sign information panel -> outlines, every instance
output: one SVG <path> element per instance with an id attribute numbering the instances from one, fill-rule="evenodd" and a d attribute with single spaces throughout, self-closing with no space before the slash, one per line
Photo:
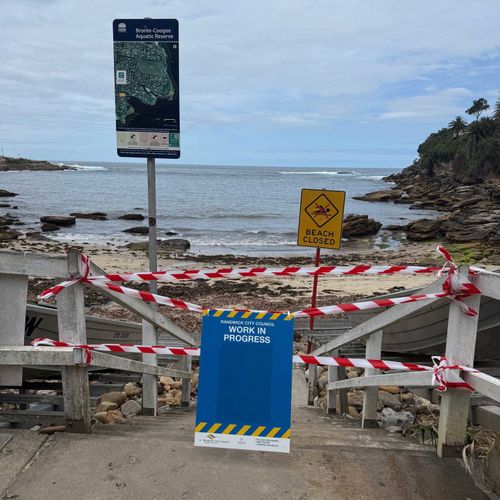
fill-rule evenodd
<path id="1" fill-rule="evenodd" d="M 297 245 L 302 246 L 321 248 L 339 249 L 341 244 L 342 229 L 345 200 L 345 191 L 330 191 L 324 190 L 302 189 L 301 194 L 301 199 L 298 234 Z"/>
<path id="2" fill-rule="evenodd" d="M 210 310 L 205 312 L 203 317 L 200 366 L 195 436 L 195 446 L 279 452 L 289 452 L 290 446 L 291 397 L 293 340 L 293 317 L 284 313 L 255 313 L 251 312 Z"/>
<path id="3" fill-rule="evenodd" d="M 179 79 L 179 48 L 178 21 L 173 19 L 116 19 L 113 23 L 114 56 L 115 104 L 118 155 L 124 157 L 180 158 Z"/>

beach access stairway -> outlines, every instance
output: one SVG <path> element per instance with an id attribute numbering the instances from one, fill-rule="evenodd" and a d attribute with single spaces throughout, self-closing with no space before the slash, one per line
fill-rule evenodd
<path id="1" fill-rule="evenodd" d="M 418 390 L 435 388 L 437 383 L 433 381 L 433 370 L 418 372 L 404 372 L 392 371 L 383 373 L 373 368 L 368 368 L 362 377 L 346 379 L 344 368 L 328 366 L 327 412 L 333 414 L 338 410 L 342 412 L 346 410 L 347 389 L 364 388 L 362 420 L 362 428 L 378 428 L 377 416 L 378 386 L 399 386 Z M 430 303 L 444 299 L 432 299 L 426 301 L 396 305 L 335 337 L 328 341 L 315 346 L 310 355 L 315 356 L 338 355 L 339 350 L 361 339 L 366 344 L 364 358 L 371 359 L 381 359 L 384 328 L 408 316 L 428 307 Z M 466 439 L 466 430 L 469 416 L 471 395 L 469 390 L 447 388 L 439 397 L 440 408 L 439 429 L 437 448 L 437 456 L 459 455 Z M 451 363 L 473 368 L 474 361 L 481 296 L 475 295 L 463 299 L 465 303 L 477 311 L 478 316 L 466 316 L 455 302 L 449 301 L 449 307 L 445 357 Z M 476 397 L 481 394 L 496 403 L 500 402 L 500 380 L 494 367 L 490 374 L 479 372 L 462 372 L 461 377 L 474 388 Z M 469 274 L 468 266 L 462 266 L 459 271 L 469 278 L 481 291 L 484 296 L 500 300 L 500 275 L 493 273 Z M 317 367 L 309 364 L 309 404 L 313 398 L 317 376 Z M 441 291 L 444 277 L 440 277 L 434 282 L 421 290 L 423 294 Z M 340 392 L 340 408 L 337 409 L 337 392 Z M 427 397 L 432 399 L 432 394 L 428 390 Z M 488 421 L 487 416 L 482 415 L 484 421 Z"/>
<path id="2" fill-rule="evenodd" d="M 303 369 L 293 369 L 292 429 L 290 454 L 224 449 L 197 448 L 193 446 L 195 414 L 194 407 L 169 409 L 167 413 L 157 417 L 140 416 L 128 419 L 122 424 L 96 425 L 92 435 L 56 434 L 50 437 L 24 430 L 9 430 L 12 436 L 0 456 L 0 496 L 7 498 L 36 498 L 40 500 L 59 498 L 62 492 L 70 491 L 73 498 L 116 498 L 125 499 L 148 498 L 237 498 L 241 500 L 269 499 L 306 499 L 329 500 L 333 498 L 472 498 L 479 500 L 487 498 L 465 473 L 458 460 L 442 460 L 435 456 L 434 447 L 419 444 L 398 434 L 390 434 L 381 429 L 360 429 L 358 420 L 340 416 L 328 416 L 316 407 L 308 407 L 306 401 L 306 386 Z"/>
<path id="3" fill-rule="evenodd" d="M 66 257 L 7 252 L 0 252 L 0 387 L 23 387 L 22 367 L 41 367 L 60 368 L 62 377 L 64 420 L 68 432 L 91 433 L 91 395 L 88 371 L 96 368 L 139 374 L 143 380 L 143 415 L 156 415 L 158 377 L 164 375 L 182 379 L 182 406 L 189 405 L 191 370 L 191 356 L 182 356 L 175 367 L 158 367 L 156 355 L 143 354 L 143 362 L 93 350 L 90 360 L 86 349 L 69 347 L 38 347 L 24 346 L 24 334 L 28 277 L 50 277 L 65 280 L 82 275 L 81 254 L 71 250 Z M 346 388 L 365 388 L 361 428 L 366 429 L 378 427 L 377 416 L 378 385 L 393 385 L 412 388 L 433 388 L 432 371 L 380 374 L 374 369 L 367 369 L 363 377 L 347 379 L 338 367 L 328 366 L 328 414 L 333 415 L 336 411 L 336 391 L 341 391 L 340 406 L 345 405 Z M 380 359 L 384 327 L 409 314 L 428 306 L 429 301 L 397 305 L 315 347 L 311 355 L 337 354 L 340 349 L 350 348 L 362 339 L 366 342 L 364 358 Z M 448 389 L 441 397 L 441 406 L 437 452 L 440 457 L 460 451 L 465 441 L 470 395 L 467 390 Z M 157 341 L 157 329 L 162 330 L 175 337 L 182 345 L 191 346 L 197 345 L 197 340 L 162 315 L 149 303 L 108 290 L 101 293 L 143 318 L 143 345 L 155 345 Z M 446 356 L 452 363 L 473 367 L 478 318 L 464 315 L 454 302 L 450 302 L 446 348 Z M 59 339 L 70 344 L 86 344 L 83 284 L 77 283 L 58 294 L 57 300 Z M 465 372 L 461 375 L 479 393 L 495 401 L 500 402 L 500 379 L 484 373 Z M 477 274 L 470 278 L 484 295 L 500 300 L 500 277 L 495 274 Z M 480 296 L 470 296 L 463 300 L 480 313 Z M 316 366 L 309 365 L 309 397 L 316 381 Z M 425 293 L 442 290 L 443 277 L 421 291 Z M 4 419 L 24 418 L 20 412 L 17 417 L 4 409 Z M 102 275 L 103 270 L 91 264 L 91 274 Z M 47 420 L 57 416 L 53 413 L 45 416 Z M 461 272 L 467 274 L 468 268 L 461 268 Z"/>
<path id="4" fill-rule="evenodd" d="M 189 356 L 182 356 L 175 367 L 158 366 L 157 356 L 153 354 L 142 354 L 143 360 L 139 361 L 101 352 L 93 351 L 90 357 L 85 349 L 68 347 L 40 347 L 36 349 L 24 345 L 28 281 L 29 277 L 45 277 L 63 281 L 82 275 L 81 254 L 72 250 L 65 256 L 51 256 L 18 252 L 1 252 L 0 253 L 0 388 L 23 388 L 23 368 L 60 370 L 62 381 L 62 398 L 64 411 L 37 411 L 35 420 L 42 422 L 64 422 L 68 432 L 91 433 L 91 409 L 92 397 L 89 371 L 96 369 L 116 371 L 143 376 L 143 414 L 156 414 L 158 376 L 179 377 L 182 381 L 182 405 L 189 405 L 190 398 L 191 360 Z M 159 313 L 153 305 L 112 291 L 102 291 L 108 298 L 140 316 L 143 321 L 143 344 L 148 345 L 157 345 L 157 330 L 165 332 L 169 338 L 175 338 L 177 345 L 192 346 L 197 344 L 196 339 Z M 83 284 L 78 283 L 61 292 L 57 298 L 57 315 L 59 331 L 59 340 L 72 344 L 87 345 Z M 33 421 L 34 413 L 28 410 L 0 410 L 0 420 L 12 422 Z M 31 404 L 29 395 L 18 394 L 16 399 L 23 404 Z M 91 273 L 103 275 L 103 270 L 91 263 Z"/>

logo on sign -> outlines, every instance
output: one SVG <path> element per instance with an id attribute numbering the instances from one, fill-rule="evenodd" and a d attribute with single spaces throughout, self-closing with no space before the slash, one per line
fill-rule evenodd
<path id="1" fill-rule="evenodd" d="M 119 85 L 126 85 L 127 83 L 127 74 L 126 70 L 117 70 L 116 73 L 116 84 Z"/>
<path id="2" fill-rule="evenodd" d="M 121 33 L 125 33 L 127 29 L 126 24 L 124 23 L 119 23 L 118 26 L 118 32 Z"/>
<path id="3" fill-rule="evenodd" d="M 335 217 L 339 212 L 339 211 L 326 195 L 322 194 L 312 202 L 306 207 L 305 211 L 318 227 L 322 227 Z"/>

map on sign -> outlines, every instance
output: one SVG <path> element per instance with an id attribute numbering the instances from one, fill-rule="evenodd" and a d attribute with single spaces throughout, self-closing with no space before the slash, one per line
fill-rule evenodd
<path id="1" fill-rule="evenodd" d="M 116 42 L 114 46 L 115 63 L 117 70 L 116 80 L 120 88 L 116 96 L 116 117 L 118 125 L 132 126 L 139 119 L 142 126 L 147 119 L 153 126 L 156 120 L 154 106 L 158 104 L 159 99 L 173 100 L 176 95 L 176 90 L 168 71 L 168 61 L 169 55 L 168 48 L 159 43 Z M 136 101 L 150 108 L 142 107 L 142 116 L 139 116 L 134 107 Z"/>
<path id="2" fill-rule="evenodd" d="M 313 221 L 318 227 L 322 227 L 326 224 L 337 215 L 339 211 L 331 201 L 323 194 L 322 194 L 306 207 L 305 212 L 310 216 Z"/>
<path id="3" fill-rule="evenodd" d="M 179 158 L 180 154 L 179 85 L 179 51 L 178 21 L 170 19 L 120 19 L 113 22 L 114 48 L 115 109 L 118 152 L 118 156 Z"/>

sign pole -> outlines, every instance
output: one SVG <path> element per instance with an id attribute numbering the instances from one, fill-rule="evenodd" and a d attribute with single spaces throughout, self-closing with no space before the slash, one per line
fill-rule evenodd
<path id="1" fill-rule="evenodd" d="M 115 94 L 115 116 L 118 157 L 147 158 L 149 243 L 148 247 L 149 267 L 151 272 L 157 271 L 156 183 L 155 168 L 155 158 L 179 159 L 180 155 L 179 52 L 179 24 L 177 19 L 152 19 L 148 17 L 140 19 L 114 19 L 113 25 L 114 82 Z M 157 386 L 156 377 L 149 375 L 143 375 L 143 415 L 156 415 L 157 405 Z M 142 341 L 144 345 L 157 345 L 157 330 L 150 322 L 142 321 Z M 157 356 L 153 354 L 143 354 L 143 362 L 157 366 Z M 151 293 L 157 293 L 157 282 L 151 281 L 149 287 Z M 152 308 L 158 307 L 152 304 Z"/>
<path id="2" fill-rule="evenodd" d="M 149 261 L 149 269 L 152 273 L 157 271 L 157 237 L 156 214 L 156 184 L 155 161 L 155 157 L 147 157 L 147 164 L 148 192 L 148 209 L 149 243 L 148 249 Z M 143 414 L 156 416 L 157 408 L 157 381 L 155 376 L 143 374 Z M 143 320 L 142 327 L 142 335 L 143 345 L 157 345 L 157 332 L 155 327 L 147 321 Z M 157 356 L 153 354 L 143 354 L 143 361 L 153 365 L 157 365 Z M 158 286 L 156 281 L 150 281 L 149 288 L 151 293 L 157 293 Z M 150 306 L 157 307 L 155 304 Z"/>
<path id="3" fill-rule="evenodd" d="M 299 223 L 297 238 L 297 245 L 311 247 L 316 248 L 315 266 L 320 267 L 320 254 L 321 248 L 339 249 L 341 245 L 342 226 L 346 192 L 342 191 L 334 191 L 323 189 L 302 189 L 301 196 Z M 308 404 L 313 406 L 317 371 L 315 365 L 309 365 L 308 398 Z M 316 308 L 317 293 L 319 276 L 315 274 L 313 278 L 313 285 L 311 305 Z M 310 336 L 307 345 L 307 354 L 312 351 L 312 341 Z M 314 317 L 310 317 L 310 335 L 314 329 Z"/>
<path id="4" fill-rule="evenodd" d="M 157 272 L 157 236 L 156 215 L 157 217 L 156 208 L 156 187 L 155 158 L 150 156 L 147 160 L 148 192 L 148 214 L 149 236 L 149 268 L 151 272 Z M 157 281 L 150 281 L 149 288 L 152 293 L 157 293 Z"/>
<path id="5" fill-rule="evenodd" d="M 313 280 L 312 298 L 311 302 L 311 306 L 313 309 L 316 305 L 318 283 L 319 275 L 315 273 Z M 320 256 L 321 248 L 317 246 L 315 257 L 315 267 L 319 267 L 320 263 Z M 314 330 L 314 316 L 311 316 L 310 321 L 310 330 Z M 311 345 L 308 345 L 308 353 L 310 353 Z"/>

